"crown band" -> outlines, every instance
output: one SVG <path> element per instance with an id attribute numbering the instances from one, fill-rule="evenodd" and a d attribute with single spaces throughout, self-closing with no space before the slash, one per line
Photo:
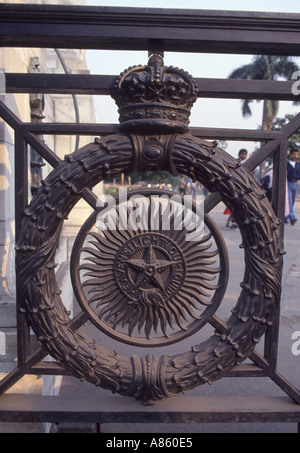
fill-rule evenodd
<path id="1" fill-rule="evenodd" d="M 148 103 L 144 104 L 140 104 L 121 107 L 119 111 L 120 130 L 125 131 L 148 131 L 150 127 L 152 131 L 156 130 L 159 131 L 163 128 L 167 132 L 186 132 L 188 128 L 190 112 L 188 109 L 165 105 L 157 105 L 157 103 Z"/>

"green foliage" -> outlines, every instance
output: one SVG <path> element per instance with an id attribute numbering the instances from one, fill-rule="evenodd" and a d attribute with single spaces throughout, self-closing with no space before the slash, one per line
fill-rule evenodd
<path id="1" fill-rule="evenodd" d="M 283 56 L 259 55 L 254 57 L 252 63 L 240 67 L 233 71 L 228 77 L 234 79 L 261 80 L 276 80 L 280 77 L 285 79 L 290 80 L 294 72 L 298 71 L 299 69 L 298 65 L 289 57 Z M 262 129 L 266 130 L 270 130 L 278 112 L 279 104 L 278 100 L 265 100 L 264 102 L 262 124 Z M 244 117 L 251 116 L 252 112 L 250 106 L 253 101 L 252 99 L 244 99 L 242 102 L 242 113 Z"/>
<path id="2" fill-rule="evenodd" d="M 278 118 L 274 121 L 273 122 L 272 126 L 272 130 L 279 131 L 284 127 L 286 126 L 288 122 L 292 120 L 295 116 L 295 115 L 290 114 L 286 114 L 284 118 Z M 300 129 L 298 129 L 288 140 L 288 151 L 295 148 L 299 150 L 300 153 Z"/>
<path id="3" fill-rule="evenodd" d="M 135 184 L 141 181 L 145 182 L 147 184 L 172 184 L 173 188 L 177 188 L 179 181 L 179 177 L 171 174 L 165 171 L 155 172 L 157 171 L 147 171 L 145 172 L 136 172 L 131 175 L 131 184 Z M 118 175 L 114 178 L 116 183 L 119 184 L 121 181 L 121 177 L 122 176 Z M 107 182 L 112 182 L 112 179 Z"/>
<path id="4" fill-rule="evenodd" d="M 157 171 L 147 171 L 145 172 L 138 172 L 134 173 L 131 177 L 132 183 L 135 183 L 139 181 L 144 181 L 147 183 L 159 183 L 172 184 L 172 186 L 178 186 L 179 178 L 179 177 L 173 175 L 165 171 L 155 172 Z"/>

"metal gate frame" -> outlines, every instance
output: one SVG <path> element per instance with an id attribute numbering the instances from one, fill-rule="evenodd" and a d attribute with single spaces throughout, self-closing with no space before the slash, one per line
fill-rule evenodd
<path id="1" fill-rule="evenodd" d="M 10 5 L 0 4 L 0 38 L 4 47 L 18 46 L 51 47 L 146 50 L 203 52 L 242 53 L 267 53 L 277 55 L 300 55 L 300 15 L 292 14 L 247 13 L 167 10 L 153 9 L 151 13 L 141 8 L 66 7 L 27 5 Z M 264 353 L 253 352 L 250 356 L 251 364 L 244 364 L 231 370 L 230 377 L 268 377 L 288 395 L 288 399 L 267 399 L 258 401 L 242 398 L 234 399 L 183 398 L 187 403 L 164 402 L 151 409 L 140 408 L 126 399 L 103 398 L 101 409 L 88 400 L 82 407 L 82 402 L 65 401 L 59 405 L 54 406 L 49 397 L 12 396 L 4 393 L 26 374 L 66 375 L 65 370 L 55 362 L 42 362 L 47 353 L 41 346 L 31 355 L 29 340 L 29 327 L 20 308 L 20 301 L 17 296 L 18 358 L 17 367 L 0 382 L 0 417 L 2 421 L 72 421 L 123 422 L 130 415 L 132 422 L 210 422 L 266 422 L 271 421 L 300 422 L 300 392 L 277 369 L 277 357 L 280 310 L 279 306 L 273 325 L 269 327 L 265 336 Z M 59 123 L 23 123 L 4 104 L 0 102 L 0 116 L 15 132 L 15 199 L 16 237 L 18 236 L 20 221 L 28 202 L 28 144 L 32 147 L 53 167 L 59 166 L 61 159 L 37 136 L 54 134 L 103 136 L 117 132 L 118 125 Z M 300 113 L 280 131 L 245 130 L 210 128 L 189 128 L 196 138 L 259 141 L 263 145 L 243 164 L 250 172 L 273 153 L 274 159 L 273 210 L 282 221 L 281 230 L 283 248 L 286 166 L 288 138 L 300 127 Z M 19 74 L 6 74 L 6 92 L 11 93 L 49 93 L 94 94 L 109 95 L 116 76 L 93 75 Z M 204 79 L 198 78 L 199 97 L 295 100 L 292 90 L 292 82 Z M 210 212 L 222 199 L 217 192 L 206 198 L 205 211 Z M 96 196 L 87 188 L 82 196 L 92 208 L 96 208 Z M 81 313 L 72 321 L 71 328 L 78 330 L 86 320 L 86 314 Z M 226 323 L 214 315 L 212 323 L 221 331 L 226 331 Z"/>

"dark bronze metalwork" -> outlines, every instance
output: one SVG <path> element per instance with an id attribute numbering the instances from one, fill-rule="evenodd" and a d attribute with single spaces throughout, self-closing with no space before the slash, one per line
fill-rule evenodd
<path id="1" fill-rule="evenodd" d="M 276 370 L 276 346 L 278 339 L 278 325 L 283 245 L 282 239 L 284 211 L 284 197 L 277 182 L 274 192 L 279 196 L 273 200 L 273 209 L 251 174 L 251 170 L 274 151 L 276 163 L 275 172 L 282 179 L 284 175 L 283 161 L 285 157 L 284 141 L 300 126 L 299 115 L 279 133 L 195 128 L 188 130 L 188 112 L 183 116 L 178 115 L 178 105 L 165 108 L 164 101 L 171 105 L 174 93 L 178 93 L 177 76 L 183 78 L 182 85 L 192 96 L 192 102 L 199 94 L 194 80 L 176 69 L 171 77 L 171 87 L 163 97 L 157 96 L 145 112 L 145 99 L 138 95 L 129 115 L 121 100 L 121 130 L 115 125 L 55 125 L 22 123 L 1 103 L 0 110 L 1 117 L 15 129 L 17 150 L 22 158 L 23 167 L 17 166 L 16 192 L 24 195 L 17 200 L 17 256 L 19 321 L 20 331 L 18 369 L 0 383 L 0 388 L 3 392 L 25 373 L 70 374 L 116 393 L 133 397 L 145 403 L 173 396 L 207 382 L 211 383 L 225 376 L 268 376 L 282 388 L 295 402 L 300 403 L 299 391 Z M 216 329 L 211 337 L 187 351 L 170 356 L 147 355 L 127 357 L 99 346 L 80 329 L 89 318 L 101 329 L 123 341 L 130 342 L 136 334 L 133 324 L 140 324 L 141 334 L 136 342 L 144 346 L 151 342 L 156 325 L 160 330 L 158 342 L 169 341 L 169 326 L 172 322 L 177 331 L 174 342 L 185 333 L 184 317 L 197 298 L 192 297 L 179 316 L 175 316 L 171 303 L 185 287 L 189 271 L 184 247 L 179 247 L 173 235 L 161 231 L 139 232 L 129 237 L 125 235 L 113 252 L 110 244 L 106 249 L 112 262 L 108 272 L 114 284 L 114 290 L 144 312 L 136 317 L 132 309 L 126 309 L 125 314 L 129 323 L 122 325 L 123 316 L 121 305 L 112 306 L 110 300 L 106 299 L 104 282 L 94 277 L 95 265 L 101 268 L 106 242 L 114 240 L 119 231 L 99 237 L 92 232 L 93 222 L 100 212 L 92 187 L 107 176 L 145 170 L 165 170 L 175 174 L 185 174 L 206 186 L 212 193 L 205 202 L 205 213 L 209 211 L 222 199 L 235 216 L 242 235 L 245 254 L 245 268 L 241 293 L 229 318 L 225 322 L 214 315 L 214 302 L 203 309 L 210 311 L 205 321 Z M 72 269 L 74 287 L 83 311 L 71 321 L 66 311 L 55 278 L 55 252 L 64 220 L 82 196 L 96 211 L 81 231 L 73 252 Z M 164 69 L 160 51 L 146 66 L 130 69 L 118 79 L 114 98 L 119 102 L 124 79 L 131 92 L 130 82 L 147 92 L 151 88 L 167 82 L 163 77 L 170 69 Z M 24 173 L 27 142 L 55 167 L 28 207 Z M 35 135 L 43 132 L 101 134 L 101 138 L 69 155 L 62 161 Z M 266 143 L 243 165 L 219 148 L 215 142 L 207 142 L 201 138 L 242 138 L 250 139 L 257 137 Z M 281 18 L 274 19 L 272 41 L 260 31 L 263 24 L 262 18 L 252 18 L 263 44 L 253 44 L 253 29 L 236 48 L 237 53 L 242 49 L 267 48 L 272 52 L 298 51 L 299 44 L 292 42 L 290 47 L 279 45 Z M 205 222 L 215 241 L 211 250 L 218 255 L 221 269 L 216 272 L 219 284 L 209 290 L 218 295 L 216 304 L 220 304 L 227 277 L 226 251 L 219 233 L 206 215 Z M 43 346 L 29 357 L 25 316 Z M 154 306 L 159 307 L 168 282 L 173 285 L 172 293 L 163 298 L 168 304 L 169 321 L 154 313 Z M 132 46 L 155 49 L 153 37 L 133 41 L 128 39 L 118 45 L 123 48 Z M 163 39 L 160 49 L 185 47 L 188 43 L 170 35 Z M 216 50 L 231 48 L 231 43 L 210 38 L 208 43 Z M 180 269 L 180 280 L 175 280 L 176 273 L 169 251 L 174 242 L 176 260 Z M 258 98 L 264 98 L 262 86 L 250 85 L 242 84 L 250 96 L 253 87 Z M 273 91 L 273 97 L 290 98 L 290 86 Z M 95 291 L 95 302 L 80 296 L 84 286 Z M 227 97 L 239 97 L 240 90 L 225 84 Z M 254 349 L 265 333 L 266 338 L 263 356 Z M 12 7 L 5 9 L 1 20 L 10 26 Z M 9 45 L 15 45 L 23 31 L 11 38 L 1 29 Z M 189 36 L 190 51 L 201 51 L 203 43 L 191 41 Z M 48 353 L 56 359 L 55 363 L 47 365 L 41 361 Z M 95 45 L 99 37 L 90 33 L 84 42 Z M 203 321 L 191 317 L 190 324 L 199 330 Z M 103 83 L 105 93 L 113 87 L 109 76 Z M 198 288 L 208 283 L 208 271 L 203 279 L 198 277 Z M 219 96 L 219 91 L 213 83 L 209 97 Z M 120 279 L 119 266 L 125 266 L 126 280 Z M 85 252 L 89 258 L 83 268 L 79 258 Z M 58 90 L 68 90 L 64 77 Z M 129 259 L 122 256 L 127 243 L 129 250 Z M 102 259 L 92 260 L 98 247 Z M 286 18 L 285 26 L 291 28 L 292 18 Z M 75 41 L 69 33 L 68 41 L 73 48 Z M 241 24 L 242 15 L 236 15 L 235 22 Z M 109 12 L 121 17 L 124 11 Z M 158 278 L 158 269 L 162 269 L 163 279 Z M 47 45 L 42 36 L 38 44 Z M 128 299 L 127 288 L 134 290 Z M 20 11 L 22 22 L 26 8 Z M 242 364 L 248 357 L 252 364 Z M 228 20 L 224 15 L 219 26 Z M 226 37 L 226 30 L 222 29 L 221 36 Z M 100 303 L 98 310 L 91 305 Z M 105 47 L 103 36 L 100 46 Z M 211 268 L 206 262 L 206 272 Z M 250 28 L 244 20 L 244 28 Z M 113 43 L 106 41 L 108 48 Z M 151 316 L 144 320 L 145 313 Z"/>
<path id="2" fill-rule="evenodd" d="M 226 289 L 228 274 L 228 258 L 225 244 L 215 223 L 207 215 L 205 219 L 206 226 L 199 220 L 194 222 L 191 214 L 186 226 L 182 226 L 183 216 L 187 216 L 189 212 L 183 212 L 182 198 L 168 191 L 156 190 L 151 189 L 136 193 L 131 191 L 128 202 L 134 200 L 132 204 L 138 208 L 138 220 L 129 218 L 133 215 L 126 205 L 117 203 L 117 213 L 114 205 L 104 209 L 105 215 L 101 216 L 101 211 L 95 211 L 83 226 L 75 241 L 71 263 L 71 272 L 74 290 L 79 302 L 96 326 L 114 338 L 126 343 L 146 347 L 161 346 L 179 341 L 197 332 L 212 316 L 220 304 Z M 104 221 L 111 215 L 111 228 Z M 196 216 L 192 204 L 190 209 L 185 209 Z M 156 199 L 156 214 L 153 208 Z M 97 229 L 97 223 L 102 225 Z M 106 229 L 102 230 L 104 224 Z"/>
<path id="3" fill-rule="evenodd" d="M 198 87 L 192 77 L 187 73 L 177 68 L 163 66 L 163 58 L 162 54 L 157 52 L 151 55 L 149 59 L 148 65 L 129 68 L 116 79 L 114 90 L 112 92 L 112 96 L 115 100 L 119 108 L 119 112 L 120 130 L 132 132 L 136 133 L 140 131 L 146 133 L 164 130 L 164 133 L 186 132 L 188 129 L 190 110 L 197 97 L 197 91 Z"/>
<path id="4" fill-rule="evenodd" d="M 93 145 L 89 145 L 70 156 L 54 170 L 26 211 L 17 248 L 19 277 L 24 297 L 23 308 L 33 328 L 49 353 L 62 363 L 71 374 L 83 378 L 124 395 L 129 395 L 145 401 L 169 396 L 200 384 L 220 378 L 234 366 L 250 355 L 259 339 L 271 323 L 277 306 L 280 281 L 281 252 L 278 233 L 278 223 L 264 194 L 251 175 L 226 153 L 188 135 L 179 136 L 173 147 L 173 168 L 186 171 L 186 162 L 193 163 L 193 173 L 187 173 L 207 185 L 212 191 L 217 185 L 226 195 L 226 202 L 236 217 L 243 233 L 245 250 L 246 268 L 242 291 L 225 333 L 218 331 L 205 346 L 199 345 L 183 355 L 163 359 L 150 355 L 142 359 L 122 357 L 115 353 L 104 351 L 93 342 L 70 330 L 69 321 L 62 304 L 54 276 L 54 254 L 63 220 L 86 186 L 97 182 L 108 168 L 115 174 L 129 167 L 132 156 L 131 142 L 126 135 L 108 137 Z"/>
<path id="5" fill-rule="evenodd" d="M 30 148 L 30 156 L 31 178 L 31 191 L 32 195 L 36 192 L 37 188 L 41 185 L 42 173 L 42 168 L 45 164 L 43 160 L 40 155 L 36 152 L 34 148 Z M 45 117 L 43 113 L 45 106 L 45 101 L 44 94 L 39 93 L 35 94 L 31 93 L 30 98 L 31 122 L 36 123 L 42 122 Z M 28 70 L 29 73 L 40 73 L 40 65 L 38 57 L 31 57 L 30 64 Z"/>
<path id="6" fill-rule="evenodd" d="M 63 74 L 33 74 L 29 77 L 27 74 L 15 73 L 6 73 L 6 91 L 9 93 L 27 93 L 28 91 L 36 93 L 42 90 L 44 93 L 79 94 L 109 95 L 114 86 L 117 76 L 115 75 L 93 75 L 95 74 L 84 75 L 85 84 L 83 88 L 82 79 L 82 75 L 76 74 L 69 75 Z M 268 99 L 295 101 L 295 96 L 292 91 L 293 81 L 255 80 L 233 79 L 225 79 L 203 78 L 193 78 L 198 86 L 198 97 L 209 98 L 238 99 L 264 99 L 267 95 Z M 257 130 L 258 134 L 264 132 Z M 266 133 L 271 131 L 263 131 Z"/>
<path id="7" fill-rule="evenodd" d="M 75 48 L 166 51 L 177 52 L 191 52 L 248 54 L 299 55 L 299 14 L 256 12 L 197 10 L 144 8 L 88 7 L 57 5 L 26 5 L 0 4 L 0 39 L 5 47 L 49 47 L 49 42 L 55 47 Z"/>
<path id="8" fill-rule="evenodd" d="M 23 296 L 22 308 L 39 339 L 48 351 L 72 374 L 118 393 L 146 401 L 164 398 L 220 378 L 250 355 L 260 338 L 272 323 L 280 295 L 280 275 L 282 263 L 278 226 L 280 222 L 274 214 L 264 193 L 252 176 L 240 163 L 212 143 L 205 142 L 188 134 L 169 135 L 169 118 L 147 123 L 150 135 L 152 126 L 155 132 L 159 129 L 163 138 L 157 135 L 138 136 L 119 133 L 96 141 L 94 145 L 88 145 L 67 157 L 48 177 L 26 211 L 17 246 L 17 261 L 19 280 Z M 126 358 L 97 346 L 90 340 L 75 332 L 70 332 L 69 321 L 62 304 L 54 275 L 54 255 L 62 223 L 85 189 L 97 183 L 107 175 L 133 171 L 132 162 L 139 171 L 143 158 L 148 161 L 147 168 L 162 168 L 177 173 L 183 173 L 201 182 L 212 192 L 218 190 L 237 220 L 242 232 L 246 269 L 241 294 L 230 318 L 226 332 L 217 331 L 206 343 L 194 346 L 191 351 L 172 357 L 159 357 L 149 354 L 141 359 L 136 357 Z M 151 299 L 144 294 L 142 282 L 150 284 L 147 288 L 156 291 L 156 300 L 165 303 L 168 297 L 157 291 L 158 280 L 154 276 L 153 264 L 158 260 L 159 266 L 169 268 L 170 258 L 168 251 L 173 236 L 160 235 L 158 242 L 157 233 L 148 233 L 141 231 L 139 236 L 128 236 L 119 241 L 112 253 L 103 248 L 103 241 L 96 236 L 100 261 L 91 260 L 97 266 L 87 265 L 90 277 L 101 268 L 102 253 L 106 253 L 106 257 L 113 267 L 112 278 L 108 289 L 101 280 L 105 292 L 115 284 L 123 296 L 125 292 L 141 305 L 149 303 Z M 108 307 L 109 316 L 116 315 L 113 319 L 113 327 L 129 319 L 132 324 L 144 329 L 146 337 L 150 341 L 150 331 L 159 320 L 146 310 L 138 316 L 131 310 L 123 312 L 121 304 Z M 190 284 L 187 261 L 191 258 L 186 251 L 182 253 L 177 246 L 176 253 L 181 275 L 176 291 L 185 286 L 183 293 L 187 292 Z M 124 264 L 122 257 L 124 240 L 129 252 L 127 266 L 131 267 L 131 274 L 120 284 L 119 266 Z M 146 239 L 146 247 L 140 255 L 136 253 L 139 238 Z M 195 282 L 198 293 L 203 285 L 198 266 Z M 148 106 L 150 113 L 157 111 L 162 100 Z M 164 249 L 158 257 L 153 246 L 155 237 L 158 249 Z M 190 290 L 190 296 L 200 299 L 196 291 Z M 105 303 L 113 301 L 102 299 L 101 294 L 95 299 Z M 95 256 L 95 251 L 85 247 L 84 251 Z M 166 322 L 160 325 L 166 338 Z M 87 284 L 93 286 L 99 282 L 87 280 Z M 113 243 L 113 237 L 107 234 L 107 239 Z M 129 337 L 134 331 L 129 324 Z M 136 288 L 129 281 L 139 282 Z M 176 320 L 182 329 L 180 316 Z M 166 290 L 160 280 L 160 289 Z M 177 302 L 176 297 L 173 293 L 172 300 Z M 152 84 L 150 77 L 145 83 Z M 116 338 L 122 336 L 116 331 Z M 169 314 L 173 305 L 169 304 Z"/>

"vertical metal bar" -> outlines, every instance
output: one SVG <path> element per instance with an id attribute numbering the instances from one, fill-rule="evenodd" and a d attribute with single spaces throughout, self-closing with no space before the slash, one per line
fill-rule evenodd
<path id="1" fill-rule="evenodd" d="M 28 203 L 29 189 L 29 184 L 28 177 L 29 173 L 28 162 L 28 152 L 27 145 L 20 131 L 15 130 L 15 238 L 18 238 L 22 216 Z M 20 290 L 18 282 L 18 274 L 16 277 L 16 299 L 17 321 L 17 337 L 18 359 L 19 368 L 24 366 L 28 355 L 30 330 L 25 318 L 25 314 L 20 312 L 21 299 Z"/>
<path id="2" fill-rule="evenodd" d="M 282 241 L 281 246 L 283 246 L 284 230 L 285 209 L 286 195 L 287 173 L 287 151 L 288 143 L 287 139 L 283 139 L 278 148 L 274 154 L 273 167 L 273 174 L 272 197 L 272 206 L 274 211 L 277 216 L 281 221 L 280 229 L 281 239 Z"/>
<path id="3" fill-rule="evenodd" d="M 103 423 L 96 422 L 96 433 L 102 433 L 103 429 Z"/>
<path id="4" fill-rule="evenodd" d="M 284 241 L 284 228 L 285 212 L 286 190 L 287 179 L 286 174 L 287 150 L 287 139 L 284 139 L 274 153 L 273 158 L 272 198 L 272 206 L 276 216 L 282 221 L 279 227 L 280 241 L 279 247 L 283 253 Z M 267 331 L 265 337 L 265 356 L 268 361 L 271 370 L 275 370 L 277 365 L 278 344 L 279 338 L 280 310 L 280 302 L 279 305 L 274 316 L 273 324 Z"/>

